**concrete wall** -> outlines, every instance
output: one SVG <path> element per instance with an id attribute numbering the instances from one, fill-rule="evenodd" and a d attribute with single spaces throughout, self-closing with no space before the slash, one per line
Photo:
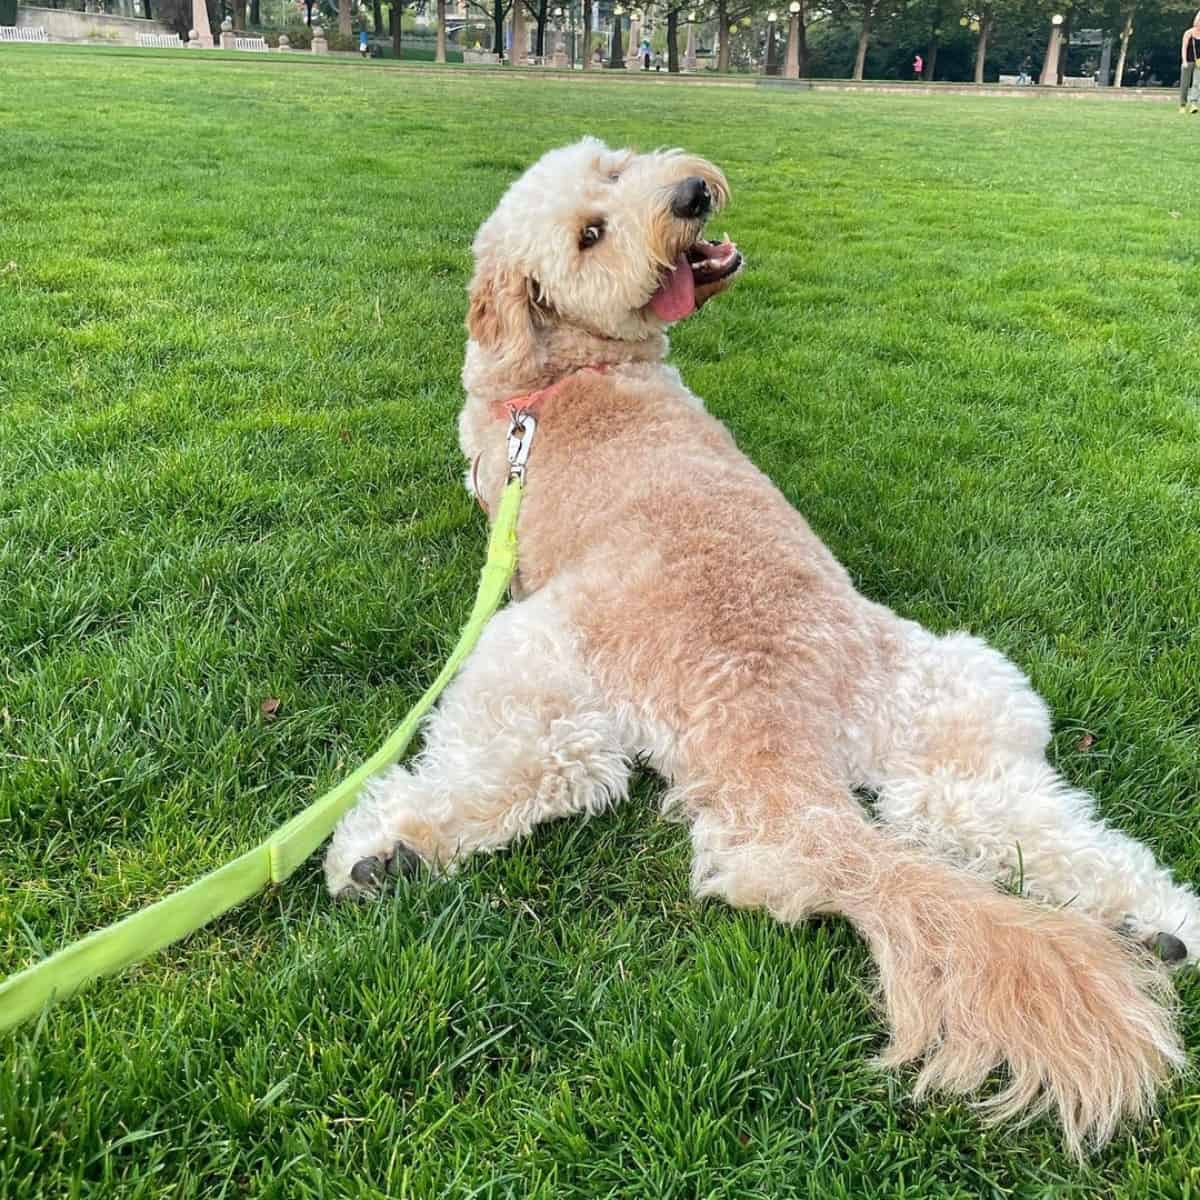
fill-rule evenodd
<path id="1" fill-rule="evenodd" d="M 136 36 L 140 33 L 174 34 L 170 28 L 158 21 L 69 10 L 34 7 L 21 4 L 17 10 L 17 27 L 44 27 L 51 41 L 102 44 L 136 45 Z"/>

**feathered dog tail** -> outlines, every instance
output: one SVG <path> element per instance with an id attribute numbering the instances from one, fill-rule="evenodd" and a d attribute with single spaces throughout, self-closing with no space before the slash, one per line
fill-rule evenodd
<path id="1" fill-rule="evenodd" d="M 738 906 L 765 906 L 783 920 L 797 920 L 819 911 L 845 915 L 867 940 L 878 966 L 881 997 L 892 1035 L 881 1061 L 888 1066 L 922 1062 L 915 1092 L 971 1093 L 999 1069 L 1008 1076 L 1002 1089 L 979 1104 L 996 1121 L 1055 1110 L 1074 1154 L 1107 1141 L 1122 1118 L 1145 1116 L 1158 1089 L 1185 1060 L 1167 1001 L 1171 990 L 1164 973 L 1149 957 L 1124 945 L 1120 937 L 1081 913 L 1049 909 L 1001 892 L 982 879 L 920 855 L 847 808 L 808 807 L 788 816 L 786 835 L 764 842 L 761 830 L 731 834 L 729 825 L 701 814 L 696 821 L 695 887 L 699 894 L 719 894 Z"/>

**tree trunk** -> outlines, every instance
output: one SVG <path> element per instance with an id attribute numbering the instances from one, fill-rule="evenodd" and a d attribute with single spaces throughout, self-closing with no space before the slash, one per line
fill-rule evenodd
<path id="1" fill-rule="evenodd" d="M 152 19 L 151 4 L 151 0 L 143 0 L 143 8 L 145 19 Z"/>
<path id="2" fill-rule="evenodd" d="M 1058 63 L 1057 85 L 1062 86 L 1064 75 L 1067 65 L 1067 59 L 1069 49 L 1072 11 L 1068 9 L 1062 29 Z"/>
<path id="3" fill-rule="evenodd" d="M 937 35 L 933 34 L 927 48 L 924 69 L 922 76 L 923 81 L 930 82 L 934 80 L 939 44 Z"/>
<path id="4" fill-rule="evenodd" d="M 852 79 L 861 81 L 864 77 L 865 60 L 871 31 L 871 16 L 865 16 L 858 38 L 855 61 L 853 70 Z"/>
<path id="5" fill-rule="evenodd" d="M 590 0 L 582 0 L 583 18 L 583 25 L 581 69 L 585 71 L 590 70 L 592 63 L 592 6 Z"/>
<path id="6" fill-rule="evenodd" d="M 673 8 L 667 11 L 667 34 L 668 68 L 669 73 L 680 73 L 678 45 L 678 17 L 679 9 Z"/>
<path id="7" fill-rule="evenodd" d="M 312 24 L 312 12 L 315 0 L 305 0 L 305 22 L 307 27 L 311 28 Z"/>
<path id="8" fill-rule="evenodd" d="M 807 15 L 804 0 L 800 0 L 801 5 L 797 27 L 798 55 L 798 72 L 800 78 L 807 78 L 809 74 L 809 54 L 807 46 L 806 21 Z"/>
<path id="9" fill-rule="evenodd" d="M 446 63 L 446 0 L 437 0 L 437 21 L 435 63 Z"/>
<path id="10" fill-rule="evenodd" d="M 719 0 L 717 7 L 717 30 L 718 48 L 717 71 L 723 73 L 728 72 L 731 54 L 729 26 L 730 22 L 729 17 L 728 4 L 723 0 Z"/>
<path id="11" fill-rule="evenodd" d="M 232 13 L 233 29 L 240 31 L 244 31 L 246 26 L 246 14 L 247 0 L 233 0 L 232 9 Z"/>
<path id="12" fill-rule="evenodd" d="M 548 0 L 539 0 L 539 4 L 536 19 L 535 55 L 540 59 L 545 57 L 545 34 L 548 10 Z"/>
<path id="13" fill-rule="evenodd" d="M 352 28 L 351 7 L 350 0 L 338 0 L 338 32 L 340 36 L 348 38 L 351 36 Z"/>
<path id="14" fill-rule="evenodd" d="M 609 63 L 609 69 L 624 69 L 622 41 L 621 17 L 614 13 L 613 20 L 613 27 Z"/>
<path id="15" fill-rule="evenodd" d="M 935 79 L 936 65 L 940 43 L 940 39 L 943 17 L 943 0 L 936 0 L 933 9 L 924 67 L 921 77 L 923 81 L 930 82 Z"/>
<path id="16" fill-rule="evenodd" d="M 981 85 L 984 81 L 984 73 L 987 45 L 991 23 L 990 14 L 985 14 L 980 20 L 980 24 L 975 55 L 974 74 L 974 81 L 976 85 Z"/>
<path id="17" fill-rule="evenodd" d="M 384 30 L 381 0 L 373 0 L 373 31 L 376 37 L 380 36 Z"/>
<path id="18" fill-rule="evenodd" d="M 1121 87 L 1126 64 L 1127 52 L 1133 29 L 1133 21 L 1134 11 L 1132 7 L 1127 14 L 1123 25 L 1120 37 L 1120 49 L 1113 87 Z"/>
<path id="19" fill-rule="evenodd" d="M 507 11 L 502 0 L 493 0 L 493 39 L 492 52 L 498 55 L 503 61 L 504 41 L 504 21 Z M 521 0 L 515 0 L 517 4 Z"/>
<path id="20" fill-rule="evenodd" d="M 393 54 L 396 59 L 400 59 L 402 55 L 402 16 L 403 6 L 397 2 L 393 2 L 390 7 L 390 14 L 392 26 L 392 32 Z"/>
<path id="21" fill-rule="evenodd" d="M 514 0 L 512 8 L 511 35 L 511 43 L 509 61 L 511 65 L 525 66 L 528 58 L 528 40 L 525 23 L 525 8 L 523 0 Z"/>

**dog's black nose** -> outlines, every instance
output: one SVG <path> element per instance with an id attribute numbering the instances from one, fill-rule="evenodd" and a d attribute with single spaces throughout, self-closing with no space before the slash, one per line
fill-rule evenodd
<path id="1" fill-rule="evenodd" d="M 681 219 L 700 219 L 709 213 L 712 207 L 712 197 L 708 186 L 704 179 L 694 176 L 686 179 L 676 186 L 672 199 L 671 210 L 673 215 Z"/>

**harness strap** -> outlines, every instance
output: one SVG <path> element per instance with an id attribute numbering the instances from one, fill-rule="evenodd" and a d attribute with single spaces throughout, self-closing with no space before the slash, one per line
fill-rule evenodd
<path id="1" fill-rule="evenodd" d="M 497 419 L 508 419 L 509 425 L 510 482 L 512 478 L 513 457 L 513 433 L 519 418 L 524 418 L 532 422 L 524 453 L 528 456 L 528 445 L 531 441 L 542 406 L 577 375 L 587 371 L 603 374 L 609 373 L 614 364 L 603 363 L 580 366 L 546 387 L 500 401 L 494 401 L 489 405 L 492 415 Z M 485 515 L 490 515 L 479 486 L 479 466 L 484 453 L 480 452 L 474 458 L 471 468 L 471 481 L 472 491 L 479 506 Z M 520 464 L 523 471 L 524 460 Z"/>

